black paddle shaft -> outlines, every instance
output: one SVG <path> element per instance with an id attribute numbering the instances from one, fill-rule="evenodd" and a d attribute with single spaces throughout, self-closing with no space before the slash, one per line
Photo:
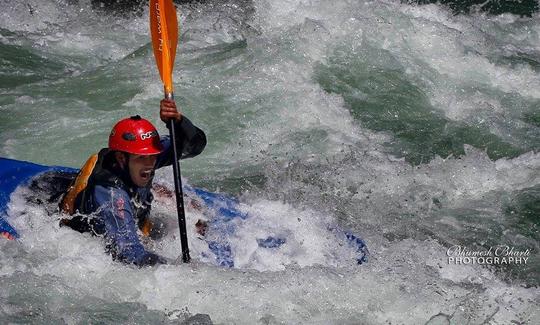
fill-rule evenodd
<path id="1" fill-rule="evenodd" d="M 172 142 L 173 155 L 173 171 L 175 187 L 176 201 L 177 210 L 180 234 L 181 245 L 182 251 L 182 261 L 185 263 L 189 263 L 190 259 L 187 235 L 184 204 L 183 197 L 183 191 L 182 187 L 181 174 L 178 151 L 177 152 L 175 123 L 169 121 L 170 138 Z M 173 100 L 172 95 L 172 93 L 170 97 L 166 96 L 167 99 Z M 182 154 L 180 151 L 180 155 Z"/>

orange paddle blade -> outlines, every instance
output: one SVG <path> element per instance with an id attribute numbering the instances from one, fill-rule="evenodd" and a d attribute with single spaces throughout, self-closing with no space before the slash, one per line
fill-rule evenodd
<path id="1" fill-rule="evenodd" d="M 165 93 L 173 93 L 172 80 L 172 74 L 178 40 L 178 26 L 176 10 L 173 4 L 172 0 L 150 0 L 150 27 L 154 54 L 159 71 L 161 79 L 165 87 Z"/>

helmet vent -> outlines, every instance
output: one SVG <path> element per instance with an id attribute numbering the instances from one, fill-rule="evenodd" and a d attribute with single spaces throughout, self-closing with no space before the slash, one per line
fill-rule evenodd
<path id="1" fill-rule="evenodd" d="M 127 141 L 136 141 L 136 137 L 133 133 L 129 132 L 125 132 L 122 134 L 122 138 Z"/>

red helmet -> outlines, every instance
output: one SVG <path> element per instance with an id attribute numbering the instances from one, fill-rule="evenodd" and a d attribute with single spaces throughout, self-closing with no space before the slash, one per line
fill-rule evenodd
<path id="1" fill-rule="evenodd" d="M 111 132 L 109 138 L 109 142 L 108 146 L 110 150 L 121 151 L 133 154 L 144 155 L 152 155 L 161 153 L 163 150 L 159 135 L 155 127 L 147 120 L 142 118 L 138 115 L 122 120 L 116 123 Z"/>

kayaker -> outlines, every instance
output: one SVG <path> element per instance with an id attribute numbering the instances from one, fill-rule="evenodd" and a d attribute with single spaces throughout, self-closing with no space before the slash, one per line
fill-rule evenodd
<path id="1" fill-rule="evenodd" d="M 60 210 L 74 217 L 61 219 L 61 225 L 70 227 L 80 232 L 90 232 L 96 235 L 104 236 L 108 251 L 115 260 L 140 266 L 151 265 L 167 262 L 164 258 L 146 250 L 141 242 L 138 231 L 145 235 L 150 235 L 156 230 L 149 218 L 153 196 L 150 190 L 155 170 L 172 164 L 173 154 L 170 138 L 166 136 L 160 137 L 155 127 L 148 121 L 137 115 L 118 122 L 113 128 L 109 136 L 108 148 L 104 148 L 98 153 L 90 157 L 79 173 L 73 184 L 69 188 L 60 202 Z M 182 154 L 180 159 L 194 157 L 201 153 L 206 145 L 206 135 L 177 109 L 175 102 L 163 99 L 160 103 L 160 118 L 170 128 L 168 121 L 174 121 L 177 138 L 177 152 Z"/>

